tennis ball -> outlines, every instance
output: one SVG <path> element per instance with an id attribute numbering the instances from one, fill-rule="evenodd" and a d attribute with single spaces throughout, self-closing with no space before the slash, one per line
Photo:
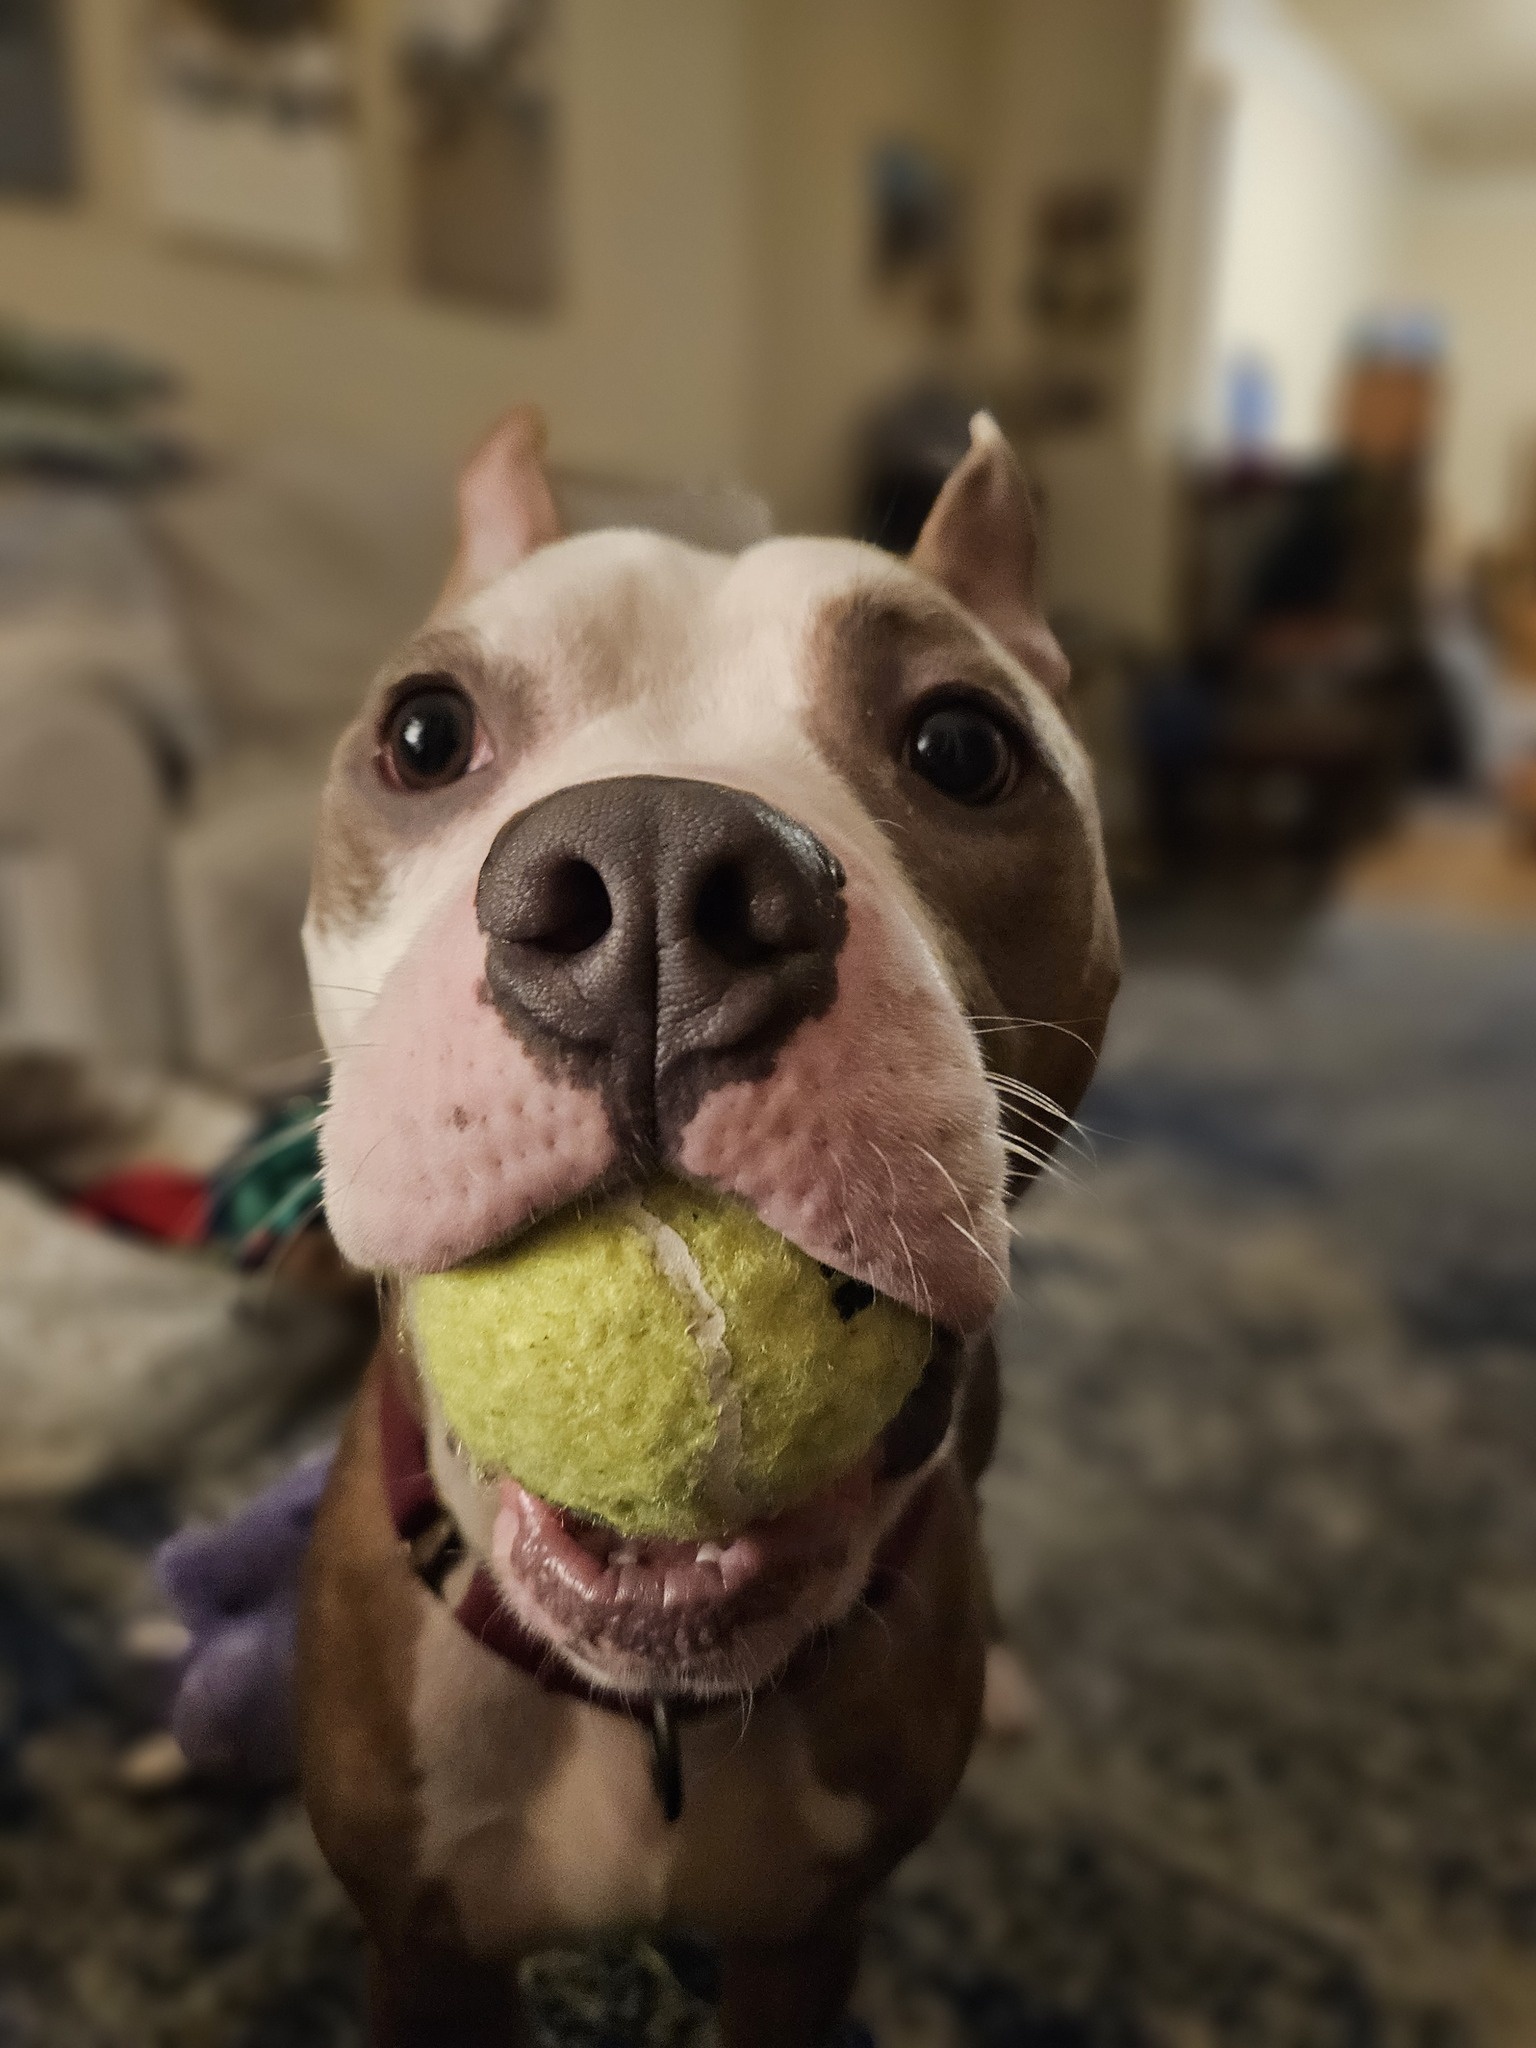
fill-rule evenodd
<path id="1" fill-rule="evenodd" d="M 536 1494 L 629 1533 L 693 1540 L 727 1533 L 812 1495 L 856 1464 L 920 1379 L 931 1348 L 930 1322 L 804 1255 L 736 1199 L 663 1178 L 637 1198 L 551 1217 L 505 1255 L 414 1281 L 408 1311 L 418 1357 L 447 1422 L 480 1468 L 509 1474 Z"/>

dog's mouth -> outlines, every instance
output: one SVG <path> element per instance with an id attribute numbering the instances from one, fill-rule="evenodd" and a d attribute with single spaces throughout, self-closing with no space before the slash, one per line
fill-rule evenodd
<path id="1" fill-rule="evenodd" d="M 859 1519 L 870 1511 L 874 1488 L 874 1457 L 813 1499 L 720 1542 L 624 1536 L 597 1522 L 554 1507 L 511 1481 L 502 1482 L 493 1543 L 494 1561 L 502 1572 L 536 1594 L 546 1611 L 568 1622 L 579 1640 L 600 1640 L 639 1655 L 716 1647 L 733 1628 L 789 1603 L 815 1574 L 841 1569 Z"/>
<path id="2" fill-rule="evenodd" d="M 506 1476 L 496 1481 L 489 1557 L 501 1595 L 518 1620 L 596 1687 L 624 1693 L 706 1698 L 752 1689 L 785 1665 L 809 1637 L 844 1618 L 868 1585 L 884 1541 L 941 1455 L 952 1426 L 964 1356 L 960 1340 L 939 1331 L 925 1371 L 903 1408 L 856 1465 L 816 1495 L 727 1537 L 700 1541 L 626 1535 L 588 1516 L 556 1506 Z"/>

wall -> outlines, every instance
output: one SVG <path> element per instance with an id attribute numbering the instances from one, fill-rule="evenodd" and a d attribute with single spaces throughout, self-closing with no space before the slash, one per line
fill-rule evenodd
<path id="1" fill-rule="evenodd" d="M 754 398 L 752 479 L 769 494 L 784 524 L 815 530 L 843 527 L 854 510 L 851 429 L 864 409 L 928 369 L 959 367 L 969 341 L 935 335 L 919 315 L 871 290 L 867 166 L 871 148 L 891 137 L 921 142 L 947 163 L 973 173 L 977 163 L 977 9 L 972 0 L 752 0 L 748 73 L 756 203 L 751 232 L 758 265 L 752 339 Z"/>
<path id="2" fill-rule="evenodd" d="M 752 473 L 788 523 L 816 528 L 837 525 L 850 513 L 849 426 L 872 401 L 934 370 L 971 389 L 1005 388 L 1029 368 L 1028 334 L 1018 306 L 1034 204 L 1050 186 L 1087 178 L 1113 178 L 1139 194 L 1149 181 L 1165 57 L 1163 0 L 756 0 L 750 62 L 757 155 L 759 294 L 754 330 L 757 425 Z M 1127 402 L 1108 429 L 1032 446 L 1029 459 L 1046 484 L 1050 521 L 1045 572 L 1052 602 L 1092 609 L 1130 630 L 1155 632 L 1163 619 L 1161 466 L 1134 443 L 1143 332 L 1128 332 L 1119 370 Z M 970 233 L 974 303 L 964 331 L 937 335 L 868 290 L 865 167 L 870 147 L 891 134 L 921 140 L 965 175 L 975 203 Z"/>
<path id="3" fill-rule="evenodd" d="M 1052 186 L 1096 180 L 1125 184 L 1138 204 L 1144 194 L 1153 139 L 1164 10 L 1157 0 L 987 0 L 979 62 L 977 121 L 984 135 L 978 228 L 978 347 L 984 359 L 999 368 L 1017 367 L 1026 334 L 1018 304 L 1035 204 Z"/>
<path id="4" fill-rule="evenodd" d="M 145 220 L 132 9 L 119 0 L 67 0 L 88 153 L 85 204 L 68 208 L 0 206 L 0 307 L 50 327 L 116 334 L 183 370 L 198 425 L 236 439 L 315 433 L 449 464 L 510 397 L 533 396 L 549 410 L 558 455 L 572 463 L 661 476 L 739 475 L 769 495 L 783 525 L 841 527 L 853 509 L 853 429 L 870 405 L 933 369 L 965 380 L 1015 366 L 1020 330 L 1015 304 L 1029 195 L 1050 179 L 1106 169 L 1137 178 L 1148 141 L 1146 64 L 1155 0 L 644 0 L 563 0 L 561 70 L 568 277 L 561 308 L 547 319 L 504 316 L 422 300 L 406 287 L 389 0 L 352 0 L 360 64 L 358 140 L 365 214 L 362 251 L 345 277 L 282 269 L 170 243 Z M 867 168 L 871 148 L 890 136 L 920 140 L 967 177 L 978 196 L 975 323 L 946 335 L 869 287 Z M 1064 477 L 1059 495 L 1092 557 L 1098 524 L 1127 503 L 1118 479 Z M 1063 556 L 1069 587 L 1083 551 L 1075 540 Z"/>
<path id="5" fill-rule="evenodd" d="M 1358 317 L 1377 302 L 1398 270 L 1407 188 L 1407 164 L 1391 126 L 1318 43 L 1271 0 L 1204 0 L 1193 22 L 1193 64 L 1223 87 L 1228 113 L 1222 173 L 1226 194 L 1217 221 L 1206 379 L 1193 422 L 1201 439 L 1218 442 L 1223 431 L 1225 369 L 1238 354 L 1261 355 L 1273 370 L 1278 400 L 1275 441 L 1287 453 L 1309 454 L 1327 442 L 1341 354 Z"/>
<path id="6" fill-rule="evenodd" d="M 1054 186 L 1101 181 L 1122 185 L 1131 196 L 1139 310 L 1105 367 L 1118 401 L 1102 427 L 1042 437 L 1028 451 L 1047 498 L 1045 583 L 1054 605 L 1091 612 L 1132 633 L 1157 635 L 1165 615 L 1164 520 L 1166 449 L 1148 449 L 1138 432 L 1149 328 L 1151 196 L 1168 41 L 1164 0 L 987 0 L 980 63 L 981 136 L 977 364 L 983 378 L 1005 385 L 1030 368 L 1032 338 L 1019 306 L 1036 204 Z"/>
<path id="7" fill-rule="evenodd" d="M 1064 180 L 1112 176 L 1147 197 L 1137 227 L 1144 304 L 1118 364 L 1124 400 L 1106 429 L 1042 442 L 1031 452 L 1049 490 L 1048 588 L 1053 599 L 1154 634 L 1165 616 L 1166 502 L 1174 439 L 1149 399 L 1165 275 L 1154 171 L 1182 130 L 1167 83 L 1195 63 L 1166 23 L 1193 8 L 1202 24 L 1219 0 L 644 0 L 563 0 L 561 73 L 568 280 L 559 310 L 545 319 L 498 315 L 424 301 L 406 288 L 388 0 L 351 0 L 361 55 L 360 145 L 367 228 L 358 260 L 342 278 L 288 271 L 170 244 L 144 220 L 131 9 L 120 0 L 67 0 L 90 147 L 85 205 L 68 209 L 0 207 L 0 304 L 50 326 L 116 333 L 184 369 L 199 423 L 240 438 L 319 433 L 450 464 L 509 397 L 536 397 L 550 412 L 557 452 L 566 462 L 654 476 L 739 476 L 768 493 L 784 525 L 840 527 L 852 511 L 852 431 L 869 405 L 933 369 L 973 387 L 1005 386 L 1028 368 L 1028 338 L 1018 307 L 1028 224 L 1039 193 Z M 974 194 L 975 320 L 946 336 L 870 289 L 866 173 L 871 146 L 892 135 L 920 139 L 969 177 Z M 1257 87 L 1244 189 L 1261 187 L 1273 80 Z M 1235 76 L 1269 61 L 1252 29 L 1226 52 Z M 1296 250 L 1264 307 L 1270 320 L 1295 286 L 1305 250 Z M 1243 273 L 1223 300 L 1228 326 L 1259 294 Z M 1311 291 L 1338 327 L 1338 289 Z"/>
<path id="8" fill-rule="evenodd" d="M 1402 269 L 1403 293 L 1436 308 L 1446 321 L 1449 355 L 1449 398 L 1441 472 L 1443 511 L 1451 540 L 1467 544 L 1498 538 L 1512 518 L 1536 509 L 1518 501 L 1536 464 L 1536 170 L 1498 174 L 1425 173 L 1416 182 Z"/>
<path id="9" fill-rule="evenodd" d="M 1280 390 L 1279 445 L 1295 453 L 1312 453 L 1328 439 L 1339 360 L 1359 314 L 1381 304 L 1422 304 L 1444 318 L 1449 348 L 1449 394 L 1441 464 L 1441 510 L 1449 541 L 1472 545 L 1496 537 L 1516 512 L 1521 470 L 1536 460 L 1536 170 L 1478 173 L 1441 170 L 1414 161 L 1383 114 L 1352 84 L 1326 50 L 1272 0 L 1180 0 L 1186 11 L 1184 82 L 1169 126 L 1188 143 L 1202 118 L 1225 133 L 1204 140 L 1203 187 L 1223 191 L 1202 250 L 1192 257 L 1166 239 L 1159 247 L 1159 284 L 1164 291 L 1185 264 L 1185 305 L 1164 308 L 1157 430 L 1210 446 L 1223 438 L 1223 367 L 1237 351 L 1256 350 L 1276 367 Z M 1188 227 L 1194 196 L 1186 193 L 1182 210 Z"/>
<path id="10" fill-rule="evenodd" d="M 534 397 L 547 408 L 559 457 L 574 464 L 660 477 L 742 477 L 770 495 L 782 524 L 840 527 L 851 513 L 851 422 L 872 402 L 946 355 L 922 324 L 868 290 L 866 162 L 870 146 L 890 135 L 913 135 L 959 164 L 974 146 L 975 8 L 970 0 L 635 0 L 563 0 L 561 68 L 568 280 L 558 312 L 525 319 L 423 301 L 406 287 L 387 0 L 353 0 L 361 67 L 359 139 L 366 213 L 363 250 L 345 278 L 284 270 L 167 243 L 144 219 L 132 11 L 119 0 L 67 0 L 89 158 L 83 207 L 0 207 L 1 307 L 45 325 L 114 334 L 174 363 L 185 372 L 198 424 L 236 439 L 313 430 L 449 464 L 511 397 Z"/>
<path id="11" fill-rule="evenodd" d="M 90 149 L 83 207 L 0 207 L 0 308 L 52 326 L 116 334 L 184 369 L 201 423 L 238 436 L 314 429 L 413 454 L 453 459 L 512 397 L 535 397 L 548 408 L 559 454 L 568 461 L 667 477 L 736 473 L 745 462 L 748 290 L 746 156 L 739 115 L 745 57 L 743 8 L 706 0 L 565 0 L 560 64 L 565 98 L 563 142 L 569 277 L 561 308 L 549 318 L 516 318 L 424 302 L 403 290 L 399 194 L 395 187 L 387 0 L 354 0 L 363 64 L 360 128 L 368 214 L 361 258 L 345 278 L 306 275 L 168 245 L 143 220 L 134 75 L 133 9 L 120 0 L 69 0 L 71 40 Z"/>

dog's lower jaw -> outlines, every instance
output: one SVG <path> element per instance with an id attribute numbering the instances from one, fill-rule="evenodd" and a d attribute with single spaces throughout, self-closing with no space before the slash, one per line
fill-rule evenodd
<path id="1" fill-rule="evenodd" d="M 446 1424 L 430 1380 L 419 1375 L 431 1475 L 472 1557 L 486 1569 L 506 1610 L 529 1639 L 548 1646 L 550 1657 L 598 1694 L 642 1703 L 657 1697 L 698 1704 L 750 1698 L 845 1622 L 866 1597 L 898 1532 L 909 1532 L 941 1467 L 956 1462 L 970 1357 L 964 1339 L 936 1330 L 933 1355 L 919 1385 L 858 1466 L 818 1496 L 724 1547 L 717 1591 L 699 1585 L 696 1565 L 679 1572 L 658 1600 L 654 1572 L 632 1589 L 610 1569 L 630 1546 L 608 1531 L 592 1556 L 568 1532 L 573 1519 L 510 1481 L 484 1475 Z M 758 1552 L 755 1569 L 736 1569 L 743 1552 Z M 661 1545 L 663 1554 L 688 1547 Z"/>
<path id="2" fill-rule="evenodd" d="M 496 1588 L 516 1622 L 594 1692 L 640 1703 L 657 1697 L 698 1705 L 745 1699 L 775 1681 L 818 1641 L 842 1625 L 864 1599 L 879 1568 L 880 1553 L 953 1451 L 949 1435 L 922 1467 L 891 1482 L 853 1474 L 840 1490 L 862 1497 L 835 1537 L 791 1568 L 754 1578 L 734 1592 L 688 1605 L 625 1604 L 587 1598 L 588 1590 L 505 1507 L 496 1520 L 487 1557 Z M 542 1519 L 554 1513 L 541 1502 Z"/>

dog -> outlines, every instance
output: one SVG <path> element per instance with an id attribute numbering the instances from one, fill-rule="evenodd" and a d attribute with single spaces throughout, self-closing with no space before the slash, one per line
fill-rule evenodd
<path id="1" fill-rule="evenodd" d="M 1091 1076 L 1118 978 L 1118 948 L 1089 766 L 1060 707 L 1068 673 L 1035 597 L 1037 526 L 1024 475 L 986 414 L 906 561 L 846 539 L 773 538 L 726 558 L 647 532 L 562 536 L 536 413 L 516 409 L 489 435 L 460 478 L 458 555 L 432 617 L 381 674 L 336 751 L 323 801 L 304 946 L 333 1081 L 321 1139 L 327 1217 L 343 1254 L 380 1278 L 384 1333 L 336 1457 L 309 1550 L 299 1635 L 301 1785 L 318 1840 L 369 1931 L 373 2038 L 391 2048 L 468 2048 L 520 2039 L 515 1969 L 527 1952 L 615 1927 L 703 1937 L 719 1946 L 721 2031 L 730 2048 L 823 2042 L 839 2025 L 858 1963 L 860 1901 L 933 1827 L 956 1787 L 979 1728 L 990 1620 L 974 1488 L 996 1431 L 997 1367 L 987 1330 L 1007 1285 L 1010 1204 L 1039 1169 Z M 612 1537 L 470 1463 L 414 1367 L 400 1285 L 506 1244 L 554 1209 L 631 1188 L 662 1169 L 727 1192 L 824 1266 L 931 1318 L 934 1350 L 921 1384 L 858 1470 L 819 1499 L 703 1554 L 641 1543 L 615 1564 Z"/>

